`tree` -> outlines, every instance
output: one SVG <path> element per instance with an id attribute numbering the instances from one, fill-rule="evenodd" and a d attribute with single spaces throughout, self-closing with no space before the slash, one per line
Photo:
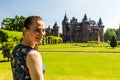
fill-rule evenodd
<path id="1" fill-rule="evenodd" d="M 116 36 L 112 36 L 111 40 L 110 41 L 110 46 L 114 48 L 115 47 L 117 46 L 117 41 L 115 37 Z"/>
<path id="2" fill-rule="evenodd" d="M 113 35 L 114 36 L 116 37 L 116 34 L 115 29 L 112 29 L 108 28 L 105 33 L 104 36 L 105 41 L 109 41 L 108 40 L 110 41 Z"/>
<path id="3" fill-rule="evenodd" d="M 5 18 L 7 19 L 3 19 L 2 23 L 1 21 L 2 29 L 8 30 L 11 30 L 13 28 L 10 28 L 10 25 L 13 19 L 14 18 Z"/>
<path id="4" fill-rule="evenodd" d="M 23 16 L 19 16 L 17 15 L 13 18 L 9 18 L 3 19 L 2 24 L 1 22 L 2 28 L 2 29 L 16 31 L 22 31 L 23 27 L 23 23 L 25 19 L 25 17 Z"/>

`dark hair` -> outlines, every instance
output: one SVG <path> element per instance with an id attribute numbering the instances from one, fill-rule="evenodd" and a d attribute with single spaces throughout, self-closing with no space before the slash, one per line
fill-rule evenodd
<path id="1" fill-rule="evenodd" d="M 30 25 L 32 25 L 34 21 L 43 20 L 40 16 L 30 16 L 26 18 L 24 22 L 24 25 L 23 25 L 26 29 L 30 29 Z"/>

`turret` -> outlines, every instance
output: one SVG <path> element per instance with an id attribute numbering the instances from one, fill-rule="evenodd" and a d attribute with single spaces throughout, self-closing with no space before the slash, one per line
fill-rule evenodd
<path id="1" fill-rule="evenodd" d="M 70 26 L 69 28 L 70 24 L 66 15 L 66 12 L 63 20 L 62 23 L 62 29 L 63 37 L 62 35 L 63 39 L 64 43 L 65 42 L 69 40 L 70 30 Z"/>
<path id="2" fill-rule="evenodd" d="M 57 23 L 56 21 L 53 27 L 54 34 L 55 36 L 59 36 L 59 27 Z"/>
<path id="3" fill-rule="evenodd" d="M 101 17 L 98 22 L 98 26 L 100 27 L 104 25 L 103 24 Z"/>
<path id="4" fill-rule="evenodd" d="M 63 23 L 61 24 L 68 23 L 68 19 L 69 20 L 66 15 L 66 12 L 63 20 L 62 22 Z"/>
<path id="5" fill-rule="evenodd" d="M 84 22 L 88 20 L 87 15 L 85 13 L 83 20 L 82 18 L 82 22 Z"/>
<path id="6" fill-rule="evenodd" d="M 101 18 L 100 18 L 97 25 L 98 25 L 99 29 L 100 41 L 103 42 L 104 42 L 104 26 Z"/>
<path id="7" fill-rule="evenodd" d="M 70 21 L 70 41 L 73 42 L 77 42 L 75 41 L 79 39 L 75 39 L 78 38 L 76 34 L 77 34 L 77 24 L 78 26 L 77 18 L 73 17 Z"/>
<path id="8" fill-rule="evenodd" d="M 88 20 L 87 15 L 85 14 L 83 19 L 82 20 L 82 29 L 83 33 L 82 34 L 83 40 L 81 41 L 85 42 L 88 42 L 89 40 L 89 32 L 90 24 Z"/>
<path id="9" fill-rule="evenodd" d="M 73 17 L 70 21 L 70 23 L 77 23 L 77 18 Z"/>

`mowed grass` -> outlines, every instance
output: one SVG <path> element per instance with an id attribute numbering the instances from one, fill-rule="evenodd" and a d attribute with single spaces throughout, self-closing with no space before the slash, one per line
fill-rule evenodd
<path id="1" fill-rule="evenodd" d="M 11 68 L 10 62 L 0 62 L 0 80 L 13 80 Z M 3 58 L 2 53 L 0 53 L 0 61 L 7 60 L 6 58 Z"/>
<path id="2" fill-rule="evenodd" d="M 92 45 L 94 44 L 89 44 L 89 46 L 91 45 L 92 47 L 85 47 L 84 46 L 86 46 L 88 44 L 84 44 L 86 45 L 82 44 L 83 43 L 70 43 L 72 44 L 68 43 L 66 44 L 59 44 L 55 45 L 57 44 L 51 45 L 43 45 L 39 47 L 40 52 L 81 52 L 94 53 L 99 53 L 97 52 L 102 53 L 120 53 L 120 47 L 116 47 L 114 50 L 112 47 L 93 47 L 94 46 Z M 83 45 L 85 45 L 83 46 L 82 48 L 81 45 Z M 97 45 L 99 45 L 98 43 Z"/>
<path id="3" fill-rule="evenodd" d="M 40 45 L 39 50 L 42 56 L 43 60 L 44 63 L 46 67 L 46 71 L 44 75 L 45 80 L 120 80 L 120 56 L 119 52 L 120 52 L 119 48 L 117 48 L 113 49 L 109 47 L 110 48 L 102 47 L 80 47 L 78 43 L 78 45 L 74 44 L 61 44 L 57 45 L 53 45 L 41 46 Z M 13 80 L 12 75 L 11 69 L 10 62 L 1 62 L 0 65 L 0 80 Z M 0 60 L 2 60 L 3 59 L 0 53 Z"/>
<path id="4" fill-rule="evenodd" d="M 95 54 L 94 53 L 90 54 L 84 53 L 70 53 L 69 51 L 69 54 L 63 53 L 51 53 L 47 52 L 49 53 L 42 53 L 44 64 L 45 62 L 46 68 L 45 79 L 48 80 L 120 80 L 120 54 L 109 54 L 105 53 L 103 54 L 99 53 Z"/>
<path id="5" fill-rule="evenodd" d="M 1 63 L 0 64 L 0 80 L 13 80 L 12 75 L 11 69 L 10 62 L 3 62 Z"/>

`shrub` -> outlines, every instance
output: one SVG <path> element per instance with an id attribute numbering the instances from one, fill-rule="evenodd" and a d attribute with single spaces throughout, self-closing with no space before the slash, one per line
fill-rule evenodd
<path id="1" fill-rule="evenodd" d="M 43 45 L 47 44 L 45 45 L 50 44 L 59 44 L 63 42 L 63 39 L 60 37 L 52 36 L 48 36 L 44 38 L 42 42 Z"/>
<path id="2" fill-rule="evenodd" d="M 114 48 L 115 47 L 117 46 L 117 41 L 115 37 L 116 36 L 112 36 L 110 43 L 110 46 Z"/>
<path id="3" fill-rule="evenodd" d="M 19 42 L 22 37 L 22 32 L 11 31 L 0 29 L 0 42 L 6 42 L 8 38 L 12 38 L 14 41 Z"/>
<path id="4" fill-rule="evenodd" d="M 12 38 L 8 38 L 7 41 L 2 43 L 2 48 L 1 46 L 3 57 L 6 58 L 7 56 L 8 60 L 9 61 L 12 50 L 15 44 L 14 40 Z"/>

